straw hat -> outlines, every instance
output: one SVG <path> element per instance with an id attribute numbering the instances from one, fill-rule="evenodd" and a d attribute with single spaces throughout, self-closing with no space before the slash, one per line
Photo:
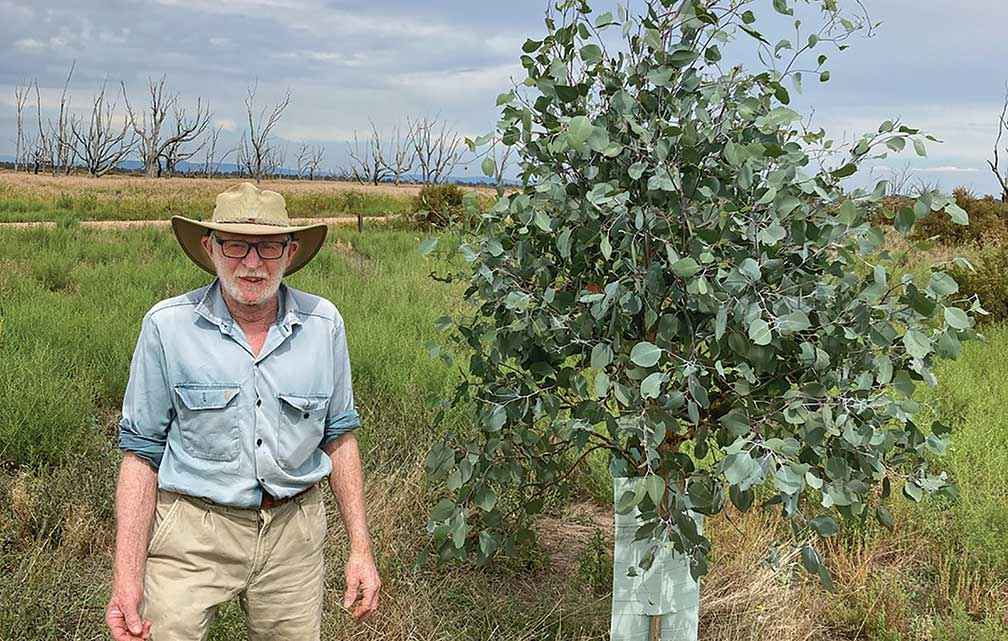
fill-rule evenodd
<path id="1" fill-rule="evenodd" d="M 176 237 L 188 257 L 205 271 L 215 275 L 216 271 L 210 258 L 201 245 L 201 238 L 211 230 L 247 235 L 259 235 L 292 234 L 300 246 L 284 275 L 293 274 L 310 261 L 321 248 L 327 233 L 327 226 L 323 223 L 301 226 L 291 226 L 283 196 L 277 192 L 260 189 L 250 182 L 242 182 L 217 195 L 216 205 L 210 222 L 199 221 L 176 215 L 170 219 Z"/>

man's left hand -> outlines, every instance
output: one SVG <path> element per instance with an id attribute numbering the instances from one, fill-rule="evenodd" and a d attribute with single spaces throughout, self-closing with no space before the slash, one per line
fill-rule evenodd
<path id="1" fill-rule="evenodd" d="M 373 613 L 378 608 L 378 593 L 381 584 L 373 556 L 370 552 L 351 552 L 346 565 L 346 590 L 343 601 L 343 608 L 349 610 L 357 602 L 351 613 L 355 620 L 359 620 Z M 358 597 L 362 591 L 363 594 L 358 601 Z"/>

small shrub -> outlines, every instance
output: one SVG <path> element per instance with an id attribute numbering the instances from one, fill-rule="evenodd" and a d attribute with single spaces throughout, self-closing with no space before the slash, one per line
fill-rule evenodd
<path id="1" fill-rule="evenodd" d="M 982 252 L 974 261 L 975 272 L 964 267 L 956 266 L 950 270 L 950 274 L 959 285 L 959 295 L 966 297 L 978 296 L 982 307 L 990 313 L 986 316 L 979 315 L 975 317 L 978 323 L 990 323 L 1008 320 L 1008 246 L 998 246 Z"/>
<path id="2" fill-rule="evenodd" d="M 442 229 L 451 227 L 463 221 L 464 213 L 464 191 L 458 185 L 450 184 L 424 185 L 414 200 L 414 222 L 420 226 L 437 228 Z"/>

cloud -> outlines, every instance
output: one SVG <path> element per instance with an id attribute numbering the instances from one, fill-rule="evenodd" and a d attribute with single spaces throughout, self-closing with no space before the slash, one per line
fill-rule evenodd
<path id="1" fill-rule="evenodd" d="M 256 79 L 262 104 L 274 100 L 289 86 L 294 97 L 276 132 L 285 138 L 340 144 L 355 130 L 364 131 L 372 119 L 382 129 L 404 121 L 407 115 L 437 114 L 466 134 L 489 131 L 497 119 L 494 97 L 525 77 L 519 62 L 523 40 L 542 38 L 545 0 L 510 0 L 507 4 L 453 0 L 424 3 L 406 0 L 108 0 L 98 3 L 75 0 L 0 0 L 0 104 L 10 103 L 14 85 L 38 77 L 45 109 L 55 104 L 71 61 L 78 61 L 72 87 L 75 111 L 81 113 L 105 76 L 112 87 L 122 79 L 138 101 L 145 95 L 147 77 L 166 76 L 168 86 L 190 105 L 199 96 L 211 102 L 215 121 L 225 127 L 231 145 L 243 128 L 245 90 Z M 978 192 L 997 188 L 984 160 L 990 155 L 1004 91 L 1000 61 L 1008 58 L 1008 41 L 1000 32 L 1008 17 L 1008 2 L 949 3 L 891 0 L 872 5 L 873 18 L 883 23 L 875 38 L 854 40 L 843 54 L 822 45 L 833 79 L 824 84 L 806 79 L 804 95 L 792 92 L 793 107 L 805 114 L 815 106 L 815 121 L 836 139 L 853 138 L 893 116 L 936 135 L 944 144 L 928 143 L 928 157 L 892 154 L 883 162 L 893 166 L 910 161 L 930 178 L 970 181 Z M 10 145 L 9 107 L 0 112 L 0 154 Z M 921 33 L 930 33 L 935 25 L 955 25 L 926 43 L 926 55 L 921 54 Z M 341 163 L 338 154 L 329 153 L 326 162 Z"/>
<path id="2" fill-rule="evenodd" d="M 37 52 L 47 49 L 47 44 L 33 38 L 24 38 L 14 42 L 14 47 L 22 51 L 31 52 Z"/>

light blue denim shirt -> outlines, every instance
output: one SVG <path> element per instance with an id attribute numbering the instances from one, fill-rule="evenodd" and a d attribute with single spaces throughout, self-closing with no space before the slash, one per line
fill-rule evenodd
<path id="1" fill-rule="evenodd" d="M 277 499 L 292 495 L 330 474 L 332 462 L 320 447 L 360 424 L 354 405 L 344 323 L 335 306 L 327 300 L 280 284 L 278 314 L 258 355 L 254 355 L 239 324 L 233 320 L 222 297 L 218 279 L 211 284 L 156 304 L 145 316 L 132 360 L 120 423 L 119 448 L 136 454 L 158 469 L 158 485 L 162 489 L 205 498 L 227 506 L 258 507 L 264 489 Z"/>

